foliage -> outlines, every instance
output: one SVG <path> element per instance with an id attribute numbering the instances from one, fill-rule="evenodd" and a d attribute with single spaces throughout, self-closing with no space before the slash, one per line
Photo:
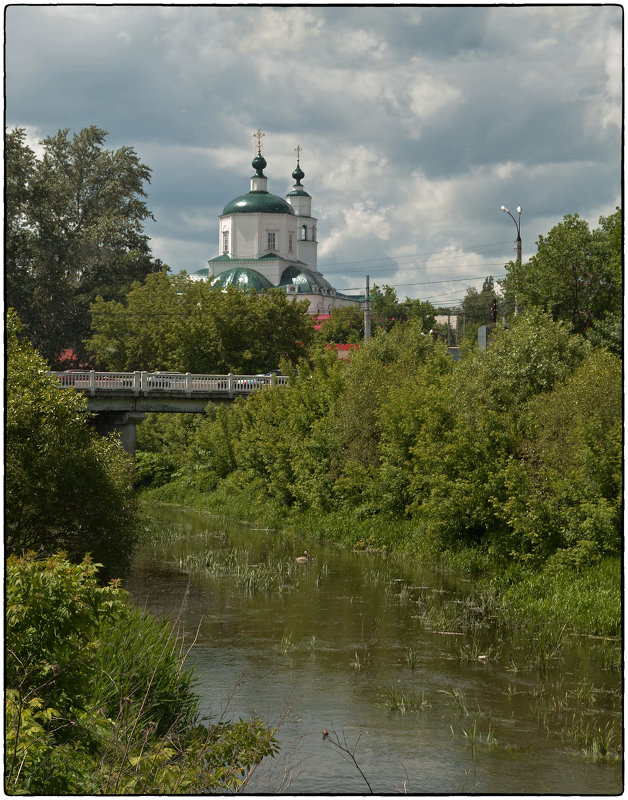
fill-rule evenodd
<path id="1" fill-rule="evenodd" d="M 132 463 L 117 441 L 98 436 L 90 426 L 85 399 L 72 389 L 60 390 L 57 380 L 48 374 L 45 362 L 21 336 L 19 319 L 10 309 L 7 318 L 7 395 L 5 437 L 5 525 L 6 545 L 9 553 L 22 553 L 30 549 L 49 555 L 61 548 L 67 551 L 72 559 L 79 560 L 88 552 L 110 570 L 123 571 L 132 551 L 136 532 L 135 505 L 131 494 Z"/>
<path id="2" fill-rule="evenodd" d="M 293 385 L 263 391 L 228 407 L 210 408 L 194 433 L 169 488 L 165 484 L 160 496 L 173 498 L 187 489 L 208 494 L 208 509 L 248 507 L 267 521 L 317 519 L 319 528 L 331 519 L 343 540 L 387 547 L 403 546 L 436 556 L 471 549 L 494 562 L 554 562 L 573 569 L 619 551 L 620 539 L 621 365 L 609 351 L 593 351 L 586 339 L 571 333 L 568 326 L 533 308 L 514 317 L 508 329 L 497 329 L 486 351 L 470 350 L 461 362 L 454 362 L 444 345 L 422 334 L 419 323 L 409 322 L 378 334 L 346 363 L 315 354 L 311 366 L 302 363 Z M 353 518 L 353 532 L 344 533 L 343 514 Z M 396 527 L 405 518 L 412 532 Z M 386 524 L 374 526 L 376 517 L 390 521 Z"/>
<path id="3" fill-rule="evenodd" d="M 506 299 L 495 291 L 493 276 L 488 276 L 484 281 L 480 293 L 473 287 L 469 287 L 457 311 L 458 315 L 464 315 L 464 330 L 465 340 L 472 343 L 477 341 L 477 333 L 480 326 L 485 325 L 490 326 L 493 322 L 493 317 L 498 324 L 509 304 Z"/>
<path id="4" fill-rule="evenodd" d="M 149 181 L 150 171 L 139 159 L 131 147 L 125 146 L 113 151 L 103 147 L 108 132 L 91 125 L 70 138 L 68 128 L 42 140 L 43 156 L 39 159 L 27 144 L 25 129 L 16 128 L 6 133 L 7 213 L 6 287 L 8 304 L 16 308 L 23 322 L 26 333 L 47 361 L 56 364 L 64 348 L 72 348 L 80 360 L 84 358 L 83 340 L 89 331 L 89 307 L 98 294 L 109 300 L 122 298 L 134 280 L 140 280 L 160 266 L 152 259 L 147 236 L 143 233 L 143 222 L 151 216 L 144 200 L 144 184 Z"/>
<path id="5" fill-rule="evenodd" d="M 395 289 L 389 285 L 385 285 L 381 288 L 374 284 L 370 294 L 370 299 L 373 331 L 380 330 L 390 330 L 395 323 L 401 323 L 411 320 L 419 320 L 421 324 L 421 330 L 427 332 L 435 327 L 435 318 L 436 310 L 431 303 L 417 299 L 406 298 L 403 302 L 398 299 Z"/>
<path id="6" fill-rule="evenodd" d="M 143 284 L 135 283 L 123 301 L 107 301 L 100 296 L 92 306 L 92 336 L 87 342 L 88 350 L 98 365 L 110 370 L 167 370 L 198 373 L 228 373 L 253 374 L 277 369 L 282 358 L 294 362 L 303 355 L 314 334 L 312 322 L 307 313 L 307 302 L 288 299 L 284 291 L 272 290 L 260 294 L 243 292 L 230 286 L 226 291 L 211 287 L 207 281 L 192 281 L 183 273 L 172 276 L 163 271 L 148 276 Z"/>
<path id="7" fill-rule="evenodd" d="M 600 218 L 600 228 L 591 231 L 587 222 L 576 214 L 568 215 L 545 236 L 540 236 L 537 242 L 537 253 L 525 264 L 512 262 L 506 266 L 507 274 L 504 284 L 508 292 L 514 295 L 519 306 L 538 306 L 549 312 L 554 319 L 567 321 L 575 332 L 585 332 L 595 320 L 603 320 L 610 314 L 620 313 L 622 305 L 621 242 L 621 212 L 618 208 L 612 216 Z"/>
<path id="8" fill-rule="evenodd" d="M 78 565 L 70 564 L 60 553 L 42 562 L 30 554 L 23 558 L 9 557 L 6 574 L 6 763 L 5 786 L 11 794 L 158 794 L 218 792 L 237 789 L 260 759 L 275 752 L 277 745 L 272 733 L 255 719 L 230 723 L 220 719 L 206 725 L 197 720 L 197 699 L 192 690 L 192 674 L 184 668 L 185 650 L 169 624 L 157 621 L 129 605 L 126 593 L 115 584 L 98 586 L 97 566 L 87 559 Z"/>
<path id="9" fill-rule="evenodd" d="M 518 446 L 519 459 L 511 461 L 505 472 L 508 495 L 499 512 L 508 521 L 517 552 L 527 559 L 543 560 L 550 555 L 552 563 L 562 563 L 578 568 L 594 562 L 607 555 L 619 552 L 622 515 L 622 370 L 619 361 L 606 351 L 593 351 L 566 381 L 557 385 L 548 397 L 537 396 L 528 403 L 522 421 L 524 435 Z"/>
<path id="10" fill-rule="evenodd" d="M 498 330 L 486 352 L 473 352 L 457 365 L 449 380 L 440 386 L 446 397 L 437 392 L 429 428 L 418 437 L 412 451 L 412 471 L 410 490 L 414 498 L 409 510 L 425 520 L 427 531 L 437 549 L 477 545 L 489 550 L 496 559 L 507 555 L 505 542 L 509 541 L 507 520 L 495 510 L 506 499 L 505 470 L 515 453 L 519 435 L 519 419 L 527 401 L 533 397 L 549 391 L 557 381 L 564 380 L 581 360 L 586 350 L 585 343 L 577 337 L 572 337 L 565 326 L 554 323 L 545 315 L 536 312 L 519 315 L 509 330 Z"/>
<path id="11" fill-rule="evenodd" d="M 332 308 L 330 318 L 323 321 L 316 337 L 317 342 L 342 343 L 360 344 L 364 338 L 364 312 L 358 305 L 353 304 L 349 306 Z"/>
<path id="12" fill-rule="evenodd" d="M 385 284 L 381 289 L 375 284 L 370 292 L 371 324 L 372 336 L 381 331 L 390 331 L 394 325 L 412 320 L 419 321 L 422 332 L 429 332 L 435 325 L 435 308 L 427 301 L 408 298 L 404 301 L 400 301 L 394 288 Z M 332 309 L 331 318 L 322 323 L 317 340 L 323 342 L 348 343 L 360 344 L 364 338 L 364 310 L 355 306 Z"/>

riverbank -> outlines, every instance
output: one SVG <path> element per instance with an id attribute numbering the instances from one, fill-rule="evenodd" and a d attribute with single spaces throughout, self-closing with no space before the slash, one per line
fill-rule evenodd
<path id="1" fill-rule="evenodd" d="M 554 560 L 537 569 L 520 564 L 497 565 L 479 550 L 470 548 L 457 552 L 435 552 L 424 540 L 421 529 L 413 521 L 379 517 L 360 518 L 350 511 L 322 513 L 309 510 L 298 512 L 269 499 L 264 491 L 253 483 L 240 488 L 228 477 L 214 492 L 204 492 L 172 482 L 156 489 L 145 490 L 140 496 L 143 501 L 174 504 L 215 515 L 289 533 L 305 547 L 324 541 L 346 549 L 375 550 L 402 554 L 440 570 L 447 571 L 472 579 L 472 592 L 485 617 L 511 629 L 542 630 L 549 627 L 582 636 L 601 637 L 605 652 L 604 658 L 620 668 L 622 615 L 621 562 L 620 557 L 609 557 L 595 564 L 573 567 Z"/>
<path id="2" fill-rule="evenodd" d="M 613 794 L 621 788 L 621 658 L 612 659 L 619 643 L 570 633 L 562 626 L 492 617 L 489 593 L 478 592 L 478 582 L 428 565 L 403 553 L 342 548 L 316 538 L 307 539 L 295 532 L 239 523 L 220 515 L 163 503 L 146 503 L 143 508 L 147 539 L 137 552 L 127 586 L 139 605 L 158 617 L 176 616 L 195 641 L 190 657 L 197 666 L 203 705 L 222 708 L 228 702 L 230 718 L 254 715 L 270 721 L 286 719 L 278 735 L 281 747 L 278 759 L 263 766 L 254 790 L 275 786 L 277 778 L 287 776 L 295 793 L 358 793 L 365 788 L 356 769 L 331 754 L 323 730 L 354 747 L 359 764 L 376 792 L 393 793 L 403 777 L 410 792 L 455 794 L 470 790 L 467 770 L 473 770 L 473 792 L 552 794 L 569 791 Z M 306 545 L 314 559 L 305 566 L 294 561 Z M 244 677 L 235 697 L 233 687 L 237 676 Z"/>

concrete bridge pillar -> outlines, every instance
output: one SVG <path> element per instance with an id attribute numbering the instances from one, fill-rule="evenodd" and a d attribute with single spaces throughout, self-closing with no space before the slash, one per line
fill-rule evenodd
<path id="1" fill-rule="evenodd" d="M 100 435 L 106 435 L 114 433 L 119 435 L 124 450 L 134 458 L 136 450 L 136 425 L 140 424 L 145 417 L 145 412 L 127 411 L 101 411 L 96 413 L 93 422 L 95 428 Z"/>

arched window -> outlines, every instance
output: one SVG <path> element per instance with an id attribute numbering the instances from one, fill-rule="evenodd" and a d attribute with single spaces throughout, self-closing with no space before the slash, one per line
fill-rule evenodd
<path id="1" fill-rule="evenodd" d="M 303 224 L 301 228 L 301 240 L 306 242 L 307 238 L 307 225 Z"/>
<path id="2" fill-rule="evenodd" d="M 223 234 L 223 252 L 224 254 L 228 254 L 229 248 L 229 231 L 224 229 Z"/>

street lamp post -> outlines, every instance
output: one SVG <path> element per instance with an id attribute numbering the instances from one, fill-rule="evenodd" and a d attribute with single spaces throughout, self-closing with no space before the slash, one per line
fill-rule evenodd
<path id="1" fill-rule="evenodd" d="M 518 216 L 516 220 L 513 215 L 503 204 L 500 209 L 505 213 L 509 215 L 515 224 L 517 232 L 516 245 L 516 258 L 518 267 L 521 268 L 522 258 L 521 222 L 522 207 L 518 205 L 516 210 Z M 518 312 L 518 309 L 515 295 L 515 316 Z"/>

